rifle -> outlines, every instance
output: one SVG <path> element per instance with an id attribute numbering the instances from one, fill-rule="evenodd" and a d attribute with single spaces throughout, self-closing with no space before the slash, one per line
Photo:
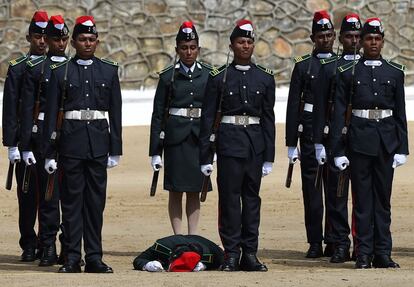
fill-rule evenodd
<path id="1" fill-rule="evenodd" d="M 326 141 L 327 139 L 329 134 L 330 124 L 330 119 L 332 111 L 336 86 L 336 81 L 337 69 L 339 57 L 339 44 L 337 48 L 337 54 L 336 52 L 337 57 L 335 61 L 334 70 L 330 87 L 330 91 L 329 94 L 327 107 L 325 113 L 325 125 L 323 131 L 323 137 Z M 326 168 L 325 169 L 325 164 L 321 165 L 318 165 L 318 166 L 315 183 L 315 188 L 319 191 L 323 190 L 322 189 L 322 184 L 323 174 Z"/>
<path id="2" fill-rule="evenodd" d="M 227 76 L 227 72 L 229 64 L 230 50 L 227 55 L 225 71 L 224 71 L 222 83 L 220 96 L 216 113 L 213 126 L 212 128 L 212 132 L 209 139 L 210 143 L 211 157 L 211 161 L 213 161 L 214 154 L 216 149 L 216 134 L 220 125 L 220 124 L 222 117 L 222 105 L 223 97 L 225 92 L 225 88 Z M 202 190 L 201 188 L 200 200 L 201 202 L 205 202 L 207 196 L 209 181 L 210 183 L 210 175 L 206 176 L 205 174 L 203 177 Z"/>
<path id="3" fill-rule="evenodd" d="M 13 175 L 14 169 L 14 162 L 9 162 L 9 166 L 8 169 L 6 182 L 5 186 L 6 190 L 11 190 L 12 186 Z"/>
<path id="4" fill-rule="evenodd" d="M 174 58 L 173 65 L 173 69 L 170 81 L 170 83 L 167 96 L 165 99 L 164 111 L 163 118 L 161 124 L 161 129 L 159 137 L 159 155 L 162 156 L 163 150 L 164 149 L 165 129 L 166 123 L 168 119 L 169 115 L 169 108 L 173 93 L 173 88 L 175 73 L 175 65 L 177 61 L 177 55 L 176 53 Z M 159 173 L 160 166 L 157 165 L 158 170 L 154 171 L 153 174 L 152 181 L 150 189 L 150 195 L 151 197 L 155 196 L 157 185 Z"/>
<path id="5" fill-rule="evenodd" d="M 64 77 L 59 109 L 57 117 L 56 130 L 52 133 L 51 138 L 54 142 L 56 149 L 59 141 L 59 140 L 64 117 L 64 104 L 66 97 L 67 89 L 66 89 L 68 69 L 69 63 L 71 59 L 69 52 L 68 54 L 68 59 L 65 65 Z M 57 172 L 56 171 L 48 175 L 46 192 L 45 193 L 45 201 L 50 201 L 52 198 L 54 189 L 55 181 L 55 176 Z M 59 159 L 59 154 L 57 151 L 56 158 L 57 163 Z"/>
<path id="6" fill-rule="evenodd" d="M 347 107 L 345 115 L 345 124 L 342 130 L 342 138 L 345 143 L 346 143 L 347 138 L 347 134 L 349 127 L 352 115 L 352 101 L 354 94 L 354 88 L 355 68 L 356 62 L 355 58 L 356 58 L 357 43 L 354 48 L 354 56 L 352 68 L 350 93 Z M 344 194 L 344 189 L 346 185 L 346 184 L 349 180 L 349 168 L 346 168 L 346 169 L 340 172 L 338 180 L 337 193 L 337 197 L 342 197 Z"/>
<path id="7" fill-rule="evenodd" d="M 305 102 L 305 95 L 310 91 L 308 91 L 310 84 L 310 76 L 312 61 L 313 54 L 314 48 L 312 50 L 312 56 L 310 57 L 308 66 L 306 74 L 306 81 L 300 97 L 300 103 L 298 109 L 298 119 L 299 121 L 297 129 L 297 139 L 299 139 L 303 131 L 303 125 L 300 121 L 302 113 L 303 113 Z M 294 162 L 289 162 L 289 164 L 286 178 L 285 183 L 285 187 L 289 189 L 291 185 L 293 172 Z"/>

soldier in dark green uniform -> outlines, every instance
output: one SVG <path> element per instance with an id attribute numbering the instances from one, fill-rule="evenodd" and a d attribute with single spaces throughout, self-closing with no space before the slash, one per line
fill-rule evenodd
<path id="1" fill-rule="evenodd" d="M 169 204 L 168 209 L 172 227 L 175 234 L 182 234 L 182 195 L 186 192 L 186 211 L 188 223 L 188 234 L 196 234 L 200 209 L 199 195 L 203 178 L 199 168 L 198 149 L 201 110 L 205 87 L 211 67 L 196 60 L 200 50 L 197 32 L 192 22 L 184 22 L 181 26 L 176 37 L 176 51 L 179 57 L 179 61 L 161 72 L 154 100 L 154 105 L 151 124 L 151 130 L 149 154 L 152 158 L 151 165 L 155 171 L 163 166 L 160 149 L 160 138 L 164 117 L 164 110 L 168 107 L 169 114 L 165 124 L 164 155 L 165 166 L 164 181 L 164 189 L 169 191 Z M 172 82 L 172 91 L 169 90 Z"/>

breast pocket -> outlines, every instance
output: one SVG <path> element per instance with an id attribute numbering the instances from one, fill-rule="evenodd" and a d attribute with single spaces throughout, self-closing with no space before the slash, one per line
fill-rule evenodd
<path id="1" fill-rule="evenodd" d="M 250 89 L 249 94 L 249 98 L 251 102 L 252 102 L 254 107 L 256 107 L 260 109 L 263 103 L 263 98 L 265 94 L 265 89 L 260 87 L 256 88 L 254 87 Z"/>
<path id="2" fill-rule="evenodd" d="M 110 86 L 108 81 L 100 80 L 95 82 L 95 91 L 97 95 L 97 103 L 100 109 L 108 109 L 109 107 L 110 97 L 111 95 L 110 90 Z"/>
<path id="3" fill-rule="evenodd" d="M 392 97 L 394 95 L 396 86 L 396 81 L 393 79 L 382 79 L 380 83 L 381 91 L 383 95 Z"/>
<path id="4" fill-rule="evenodd" d="M 239 107 L 241 103 L 241 100 L 239 91 L 226 91 L 223 97 L 223 99 L 222 106 L 225 111 L 228 110 L 230 110 Z"/>
<path id="5" fill-rule="evenodd" d="M 68 82 L 66 86 L 66 91 L 65 106 L 69 106 L 71 103 L 75 103 L 77 102 L 79 97 L 80 97 L 81 91 L 79 83 L 75 82 Z"/>

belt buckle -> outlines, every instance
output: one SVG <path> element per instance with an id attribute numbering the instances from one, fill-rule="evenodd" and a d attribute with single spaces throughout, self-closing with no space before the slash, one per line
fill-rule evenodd
<path id="1" fill-rule="evenodd" d="M 238 125 L 245 125 L 249 124 L 249 116 L 244 116 L 236 115 L 235 118 L 235 124 Z"/>
<path id="2" fill-rule="evenodd" d="M 93 115 L 92 111 L 88 110 L 82 110 L 81 113 L 81 120 L 91 120 Z"/>
<path id="3" fill-rule="evenodd" d="M 382 110 L 369 110 L 369 118 L 371 119 L 378 120 L 382 118 L 381 116 L 382 114 Z"/>
<path id="4" fill-rule="evenodd" d="M 193 118 L 199 118 L 200 116 L 199 108 L 188 108 L 187 111 L 187 116 Z"/>

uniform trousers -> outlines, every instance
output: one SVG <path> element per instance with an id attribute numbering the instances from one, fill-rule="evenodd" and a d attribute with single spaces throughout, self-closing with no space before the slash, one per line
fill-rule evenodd
<path id="1" fill-rule="evenodd" d="M 225 156 L 219 154 L 217 160 L 217 170 L 218 174 L 217 178 L 219 197 L 219 232 L 226 254 L 238 257 L 240 254 L 240 248 L 246 253 L 256 253 L 258 248 L 258 239 L 260 219 L 260 214 L 261 200 L 259 193 L 261 183 L 263 159 L 263 154 L 256 155 L 252 150 L 248 158 L 240 158 Z"/>
<path id="2" fill-rule="evenodd" d="M 377 156 L 373 156 L 365 155 L 357 152 L 351 151 L 349 156 L 351 171 L 351 183 L 354 200 L 354 208 L 356 235 L 355 241 L 356 245 L 356 255 L 391 255 L 392 241 L 390 229 L 391 219 L 391 206 L 390 202 L 394 169 L 392 168 L 393 160 L 393 154 L 389 154 L 381 147 Z"/>
<path id="3" fill-rule="evenodd" d="M 103 221 L 103 214 L 106 198 L 107 174 L 107 155 L 96 158 L 80 159 L 63 156 L 61 156 L 58 163 L 63 172 L 62 177 L 61 202 L 63 227 L 65 234 L 64 238 L 67 248 L 67 258 L 68 262 L 79 262 L 81 258 L 81 243 L 82 237 L 84 242 L 85 258 L 86 263 L 102 259 L 102 241 L 101 236 Z"/>

